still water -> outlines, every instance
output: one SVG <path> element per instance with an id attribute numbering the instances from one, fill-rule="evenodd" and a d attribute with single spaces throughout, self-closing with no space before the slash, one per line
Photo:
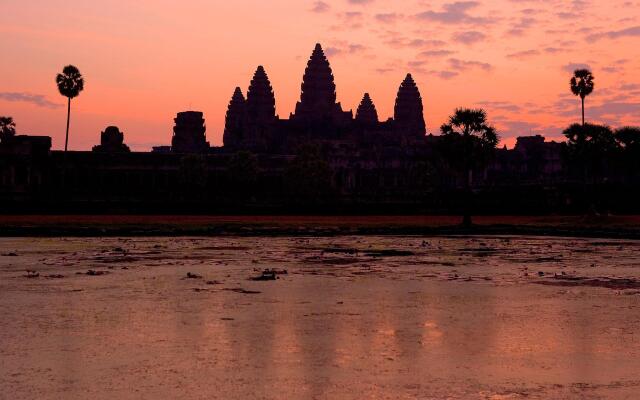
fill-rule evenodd
<path id="1" fill-rule="evenodd" d="M 341 237 L 327 238 L 273 237 L 169 238 L 3 238 L 0 247 L 0 399 L 526 399 L 640 399 L 640 241 L 528 237 Z M 278 270 L 277 280 L 255 281 L 265 268 Z"/>

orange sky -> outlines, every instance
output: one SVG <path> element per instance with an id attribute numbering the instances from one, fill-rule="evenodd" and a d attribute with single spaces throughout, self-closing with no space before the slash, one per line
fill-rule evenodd
<path id="1" fill-rule="evenodd" d="M 322 42 L 336 77 L 338 99 L 345 109 L 355 109 L 364 91 L 370 92 L 382 120 L 392 116 L 396 91 L 406 72 L 412 72 L 422 93 L 428 130 L 434 134 L 456 106 L 483 106 L 498 129 L 505 144 L 511 146 L 516 136 L 540 133 L 557 139 L 566 125 L 579 119 L 579 102 L 568 90 L 570 71 L 577 65 L 589 65 L 596 78 L 596 91 L 587 100 L 587 120 L 615 125 L 640 123 L 640 1 L 570 0 L 415 1 L 361 0 L 306 1 L 300 0 L 182 0 L 103 0 L 99 2 L 67 0 L 1 0 L 0 46 L 4 62 L 0 63 L 0 115 L 14 116 L 19 134 L 52 135 L 54 148 L 63 148 L 66 113 L 65 100 L 57 93 L 54 76 L 67 64 L 77 65 L 85 77 L 85 90 L 73 103 L 69 149 L 86 150 L 99 142 L 99 132 L 109 125 L 117 125 L 125 134 L 125 141 L 135 150 L 147 150 L 155 145 L 170 144 L 173 117 L 177 111 L 192 109 L 205 112 L 208 141 L 221 146 L 225 109 L 236 85 L 245 91 L 257 65 L 264 65 L 274 87 L 278 114 L 286 119 L 298 100 L 303 70 L 316 42 Z"/>

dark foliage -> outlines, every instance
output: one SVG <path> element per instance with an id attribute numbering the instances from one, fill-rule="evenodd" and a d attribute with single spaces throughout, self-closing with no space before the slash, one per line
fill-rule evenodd
<path id="1" fill-rule="evenodd" d="M 246 151 L 241 151 L 232 155 L 227 166 L 227 172 L 229 179 L 230 190 L 237 198 L 245 199 L 250 196 L 254 189 L 258 176 L 258 162 L 256 157 L 253 153 Z"/>
<path id="2" fill-rule="evenodd" d="M 463 221 L 463 225 L 471 225 L 470 213 L 472 197 L 471 190 L 472 170 L 486 166 L 494 152 L 499 140 L 496 130 L 487 123 L 486 111 L 479 109 L 470 109 L 458 108 L 449 119 L 449 123 L 441 125 L 441 131 L 444 137 L 443 150 L 445 157 L 452 168 L 467 175 L 464 180 L 467 197 L 467 205 Z"/>
<path id="3" fill-rule="evenodd" d="M 61 95 L 70 99 L 77 97 L 84 88 L 84 79 L 76 66 L 68 65 L 63 68 L 63 72 L 56 76 L 56 82 Z"/>
<path id="4" fill-rule="evenodd" d="M 574 124 L 567 128 L 563 133 L 567 139 L 566 148 L 566 156 L 567 160 L 574 171 L 579 171 L 583 174 L 582 178 L 586 183 L 601 176 L 612 167 L 612 162 L 620 149 L 612 130 L 608 126 L 592 124 L 587 123 L 583 125 L 578 124 Z"/>
<path id="5" fill-rule="evenodd" d="M 9 138 L 15 136 L 15 123 L 11 117 L 7 117 L 1 116 L 0 119 L 0 142 Z"/>
<path id="6" fill-rule="evenodd" d="M 334 189 L 332 185 L 332 172 L 329 164 L 325 159 L 321 151 L 320 147 L 313 145 L 306 145 L 301 147 L 296 157 L 289 165 L 286 172 L 286 185 L 289 192 L 296 200 L 309 204 L 319 203 L 333 195 Z"/>

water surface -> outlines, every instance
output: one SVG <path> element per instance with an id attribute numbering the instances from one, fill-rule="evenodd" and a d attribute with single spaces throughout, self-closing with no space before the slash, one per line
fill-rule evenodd
<path id="1" fill-rule="evenodd" d="M 22 399 L 231 399 L 402 399 L 407 398 L 516 399 L 637 399 L 640 386 L 640 241 L 525 237 L 463 237 L 447 238 L 346 236 L 331 238 L 250 237 L 190 238 L 74 238 L 58 239 L 0 238 L 0 388 L 1 398 Z M 266 268 L 288 271 L 274 281 L 251 281 Z M 39 277 L 26 278 L 26 270 L 33 270 Z M 187 272 L 203 278 L 186 279 Z"/>

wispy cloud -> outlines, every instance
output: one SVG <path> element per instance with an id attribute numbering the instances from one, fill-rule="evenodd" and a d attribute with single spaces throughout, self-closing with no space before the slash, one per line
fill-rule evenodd
<path id="1" fill-rule="evenodd" d="M 487 37 L 484 33 L 476 31 L 467 31 L 465 32 L 460 32 L 454 33 L 452 37 L 453 41 L 464 44 L 469 45 L 482 41 Z"/>
<path id="2" fill-rule="evenodd" d="M 591 70 L 591 66 L 585 63 L 569 63 L 567 64 L 562 66 L 562 70 L 566 72 L 572 73 L 576 70 L 581 69 L 587 69 Z"/>
<path id="3" fill-rule="evenodd" d="M 402 14 L 392 13 L 379 13 L 374 16 L 377 21 L 384 23 L 394 23 L 401 19 L 402 18 Z"/>
<path id="4" fill-rule="evenodd" d="M 464 23 L 485 24 L 491 21 L 487 18 L 474 16 L 467 13 L 471 10 L 476 8 L 481 4 L 477 1 L 456 1 L 458 2 L 449 3 L 444 5 L 442 11 L 436 11 L 430 10 L 422 12 L 416 15 L 417 19 L 446 23 Z"/>
<path id="5" fill-rule="evenodd" d="M 311 9 L 312 12 L 317 13 L 324 13 L 329 11 L 330 9 L 330 5 L 323 1 L 316 1 Z"/>
<path id="6" fill-rule="evenodd" d="M 30 103 L 40 107 L 48 108 L 53 109 L 57 108 L 62 107 L 62 104 L 55 103 L 48 100 L 44 95 L 27 93 L 23 92 L 0 92 L 0 99 L 3 100 L 13 102 L 21 102 Z"/>
<path id="7" fill-rule="evenodd" d="M 355 44 L 347 44 L 327 47 L 325 50 L 325 54 L 328 56 L 338 56 L 350 54 L 360 53 L 366 50 L 366 46 L 359 44 Z"/>
<path id="8" fill-rule="evenodd" d="M 595 33 L 587 36 L 587 40 L 599 40 L 605 38 L 611 39 L 615 39 L 623 37 L 640 37 L 640 26 L 630 27 L 625 29 L 619 30 L 615 30 Z"/>
<path id="9" fill-rule="evenodd" d="M 513 53 L 507 55 L 507 58 L 518 59 L 523 59 L 528 58 L 539 55 L 541 53 L 537 50 L 534 49 L 530 50 L 521 51 Z"/>
<path id="10" fill-rule="evenodd" d="M 493 68 L 491 64 L 483 62 L 478 61 L 474 61 L 464 60 L 454 58 L 450 58 L 448 61 L 451 68 L 457 71 L 462 71 L 474 68 L 481 69 L 485 71 L 489 71 Z"/>
<path id="11" fill-rule="evenodd" d="M 454 51 L 443 49 L 438 49 L 434 50 L 426 50 L 418 54 L 418 57 L 427 57 L 425 58 L 433 57 L 431 58 L 449 56 L 455 53 Z"/>

